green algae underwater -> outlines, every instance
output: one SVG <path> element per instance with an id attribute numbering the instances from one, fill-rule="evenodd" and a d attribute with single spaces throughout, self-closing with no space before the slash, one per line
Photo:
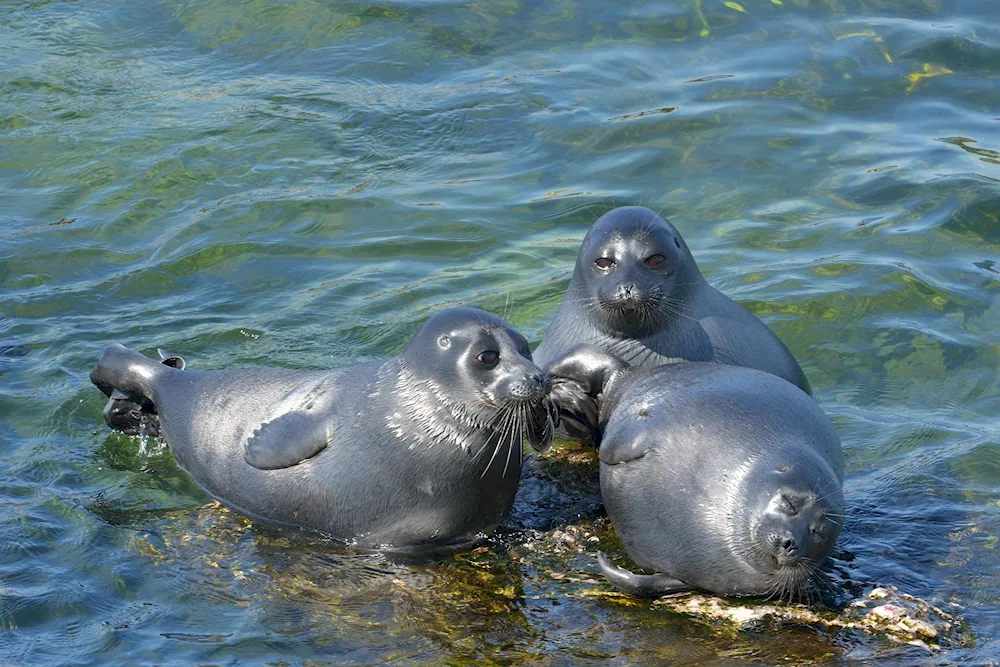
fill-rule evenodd
<path id="1" fill-rule="evenodd" d="M 1000 427 L 998 421 L 1000 206 L 1000 31 L 992 4 L 941 0 L 685 0 L 629 3 L 406 0 L 369 4 L 292 1 L 0 2 L 0 480 L 0 664 L 567 664 L 986 663 L 1000 661 Z M 622 203 L 660 209 L 681 230 L 708 281 L 764 320 L 796 355 L 841 436 L 847 460 L 847 522 L 830 567 L 842 608 L 774 611 L 757 602 L 707 611 L 713 599 L 644 601 L 617 594 L 598 574 L 594 553 L 624 555 L 601 508 L 595 454 L 568 441 L 528 462 L 512 515 L 482 547 L 415 563 L 344 552 L 315 537 L 274 532 L 218 505 L 177 467 L 165 446 L 108 432 L 101 419 L 102 397 L 86 378 L 104 345 L 113 339 L 151 354 L 160 346 L 202 368 L 330 368 L 395 354 L 432 311 L 472 304 L 499 313 L 537 344 L 569 281 L 580 240 L 597 216 Z M 837 625 L 860 600 L 872 609 L 881 597 L 931 616 L 942 634 L 912 643 L 884 628 Z"/>

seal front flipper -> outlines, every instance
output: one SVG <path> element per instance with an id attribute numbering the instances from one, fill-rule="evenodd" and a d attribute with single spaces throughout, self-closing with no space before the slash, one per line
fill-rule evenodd
<path id="1" fill-rule="evenodd" d="M 622 359 L 592 344 L 579 344 L 564 354 L 551 361 L 545 368 L 546 372 L 554 378 L 564 378 L 581 383 L 588 394 L 595 397 L 606 390 L 606 386 L 615 374 L 627 368 L 628 364 Z"/>
<path id="2" fill-rule="evenodd" d="M 630 462 L 643 457 L 656 446 L 657 431 L 640 430 L 631 438 L 623 437 L 609 440 L 602 443 L 599 452 L 599 457 L 602 464 L 612 466 Z"/>
<path id="3" fill-rule="evenodd" d="M 599 410 L 596 398 L 588 394 L 586 388 L 578 381 L 554 377 L 550 394 L 550 402 L 555 405 L 557 414 L 556 425 L 567 436 L 575 440 L 592 443 L 597 447 L 600 441 L 599 420 Z"/>
<path id="4" fill-rule="evenodd" d="M 543 405 L 544 409 L 536 411 L 537 415 L 527 415 L 523 427 L 523 435 L 528 441 L 530 445 L 536 452 L 543 453 L 547 452 L 551 449 L 556 424 L 559 420 L 559 412 L 557 408 L 550 400 L 546 399 Z"/>
<path id="5" fill-rule="evenodd" d="M 332 437 L 332 432 L 327 422 L 301 412 L 289 412 L 261 425 L 248 439 L 244 447 L 244 459 L 249 465 L 262 470 L 271 470 L 290 467 L 315 456 L 327 447 Z"/>
<path id="6" fill-rule="evenodd" d="M 663 574 L 642 575 L 633 573 L 612 564 L 602 552 L 598 552 L 598 560 L 602 573 L 609 582 L 624 592 L 640 597 L 654 597 L 691 590 L 691 586 L 681 581 Z"/>
<path id="7" fill-rule="evenodd" d="M 571 438 L 599 446 L 601 437 L 600 412 L 600 399 L 615 375 L 627 368 L 627 364 L 618 357 L 593 345 L 580 344 L 550 362 L 545 369 L 553 379 L 550 400 L 558 407 L 559 419 L 557 424 L 563 433 Z"/>

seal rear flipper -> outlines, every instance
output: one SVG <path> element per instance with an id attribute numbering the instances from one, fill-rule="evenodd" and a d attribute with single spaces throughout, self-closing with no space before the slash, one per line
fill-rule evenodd
<path id="1" fill-rule="evenodd" d="M 131 396 L 153 400 L 155 387 L 160 380 L 176 371 L 174 366 L 151 359 L 118 343 L 112 343 L 104 351 L 97 365 L 90 373 L 90 379 L 100 390 L 110 397 L 115 389 Z"/>
<path id="2" fill-rule="evenodd" d="M 116 388 L 106 387 L 111 390 L 108 401 L 104 409 L 103 414 L 106 424 L 113 429 L 129 435 L 147 436 L 156 438 L 160 438 L 159 418 L 156 408 L 150 399 L 141 395 L 129 394 Z M 161 364 L 179 370 L 186 368 L 186 362 L 178 355 L 169 355 L 158 349 Z"/>
<path id="3" fill-rule="evenodd" d="M 186 363 L 184 359 L 178 355 L 174 355 L 166 353 L 158 347 L 157 351 L 160 357 L 161 363 L 172 368 L 179 370 L 184 370 L 186 367 Z"/>
<path id="4" fill-rule="evenodd" d="M 290 412 L 263 424 L 253 432 L 244 445 L 244 460 L 253 467 L 263 470 L 271 470 L 291 467 L 315 456 L 328 446 L 332 436 L 327 422 L 301 412 Z"/>
<path id="5" fill-rule="evenodd" d="M 116 389 L 111 392 L 103 413 L 105 423 L 111 428 L 129 435 L 160 437 L 159 418 L 152 402 L 143 397 L 130 395 Z"/>
<path id="6" fill-rule="evenodd" d="M 664 574 L 656 574 L 648 575 L 636 574 L 612 564 L 602 552 L 598 552 L 598 560 L 602 573 L 609 582 L 622 591 L 640 597 L 654 597 L 691 590 L 693 587 L 681 581 Z"/>

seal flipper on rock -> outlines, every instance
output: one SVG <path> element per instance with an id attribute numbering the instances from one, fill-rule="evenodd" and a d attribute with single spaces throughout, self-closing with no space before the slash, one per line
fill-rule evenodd
<path id="1" fill-rule="evenodd" d="M 598 563 L 605 578 L 617 588 L 634 596 L 650 598 L 664 595 L 692 590 L 693 587 L 667 575 L 658 573 L 650 575 L 636 574 L 612 564 L 602 552 L 598 552 Z"/>
<path id="2" fill-rule="evenodd" d="M 253 467 L 262 470 L 273 470 L 291 467 L 315 456 L 329 445 L 332 436 L 329 422 L 301 412 L 289 412 L 261 425 L 246 442 L 244 448 L 244 460 Z"/>

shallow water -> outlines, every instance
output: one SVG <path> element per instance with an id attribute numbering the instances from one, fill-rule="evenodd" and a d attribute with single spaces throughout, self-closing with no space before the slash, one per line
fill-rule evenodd
<path id="1" fill-rule="evenodd" d="M 1000 361 L 1000 32 L 993 3 L 934 0 L 685 0 L 646 3 L 401 1 L 383 3 L 109 1 L 0 3 L 0 664 L 371 662 L 694 663 L 887 660 L 980 663 L 1000 658 L 1000 437 L 997 372 Z M 87 373 L 108 341 L 178 353 L 201 368 L 269 366 L 327 368 L 394 354 L 432 311 L 460 303 L 498 311 L 537 343 L 568 282 L 579 242 L 597 215 L 626 202 L 661 208 L 685 236 L 708 280 L 763 319 L 797 356 L 842 437 L 848 464 L 845 490 L 849 517 L 834 563 L 857 591 L 882 583 L 944 605 L 958 602 L 976 643 L 935 653 L 866 636 L 795 628 L 733 633 L 640 603 L 603 599 L 592 554 L 566 547 L 560 536 L 580 526 L 603 548 L 621 553 L 600 514 L 594 459 L 564 443 L 556 455 L 528 462 L 528 478 L 508 523 L 486 549 L 421 564 L 342 554 L 320 541 L 270 532 L 211 502 L 160 447 L 108 432 Z"/>

